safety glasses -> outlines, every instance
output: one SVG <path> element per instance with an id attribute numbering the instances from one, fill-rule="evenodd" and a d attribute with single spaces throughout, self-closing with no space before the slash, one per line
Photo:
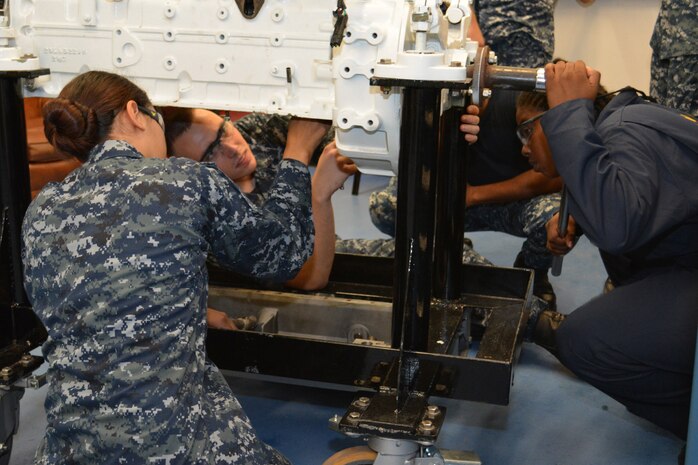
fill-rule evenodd
<path id="1" fill-rule="evenodd" d="M 209 145 L 204 152 L 199 162 L 211 161 L 210 160 L 213 156 L 215 152 L 221 144 L 222 140 L 226 133 L 226 126 L 229 120 L 226 116 L 221 123 L 217 132 L 214 140 Z"/>
<path id="2" fill-rule="evenodd" d="M 165 125 L 163 117 L 160 113 L 153 109 L 151 109 L 141 105 L 137 105 L 137 108 L 142 112 L 157 122 L 160 127 L 165 131 Z"/>
<path id="3" fill-rule="evenodd" d="M 543 116 L 547 112 L 543 112 L 525 121 L 518 125 L 516 130 L 516 134 L 519 139 L 524 146 L 528 144 L 533 133 L 534 127 L 534 123 Z"/>

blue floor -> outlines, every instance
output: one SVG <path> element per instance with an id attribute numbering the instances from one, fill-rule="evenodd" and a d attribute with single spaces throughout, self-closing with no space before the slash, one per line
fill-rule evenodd
<path id="1" fill-rule="evenodd" d="M 651 424 L 628 413 L 622 405 L 575 378 L 545 351 L 534 345 L 525 343 L 515 373 L 510 405 L 500 406 L 434 398 L 431 402 L 447 407 L 446 422 L 437 444 L 440 448 L 476 451 L 485 465 L 674 465 L 683 442 Z M 282 452 L 296 465 L 320 465 L 331 454 L 343 448 L 361 444 L 359 440 L 344 437 L 328 428 L 328 420 L 335 414 L 343 414 L 353 396 L 352 392 L 286 384 L 231 374 L 229 380 L 261 437 Z M 550 279 L 557 293 L 559 310 L 566 314 L 600 292 L 605 276 L 596 249 L 583 238 L 576 248 L 565 258 L 562 276 Z M 367 209 L 369 192 L 387 184 L 387 178 L 363 175 L 359 196 L 351 196 L 351 178 L 344 189 L 336 193 L 334 201 L 337 231 L 341 237 L 384 237 L 371 225 Z M 45 426 L 42 402 L 46 392 L 45 388 L 27 392 L 22 402 L 22 415 L 10 465 L 29 464 Z M 497 265 L 510 266 L 523 240 L 500 233 L 468 233 L 477 250 Z"/>

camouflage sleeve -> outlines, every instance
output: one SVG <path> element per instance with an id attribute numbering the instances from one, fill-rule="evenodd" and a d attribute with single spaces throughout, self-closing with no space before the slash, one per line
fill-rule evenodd
<path id="1" fill-rule="evenodd" d="M 209 242 L 213 256 L 222 266 L 233 268 L 238 272 L 265 279 L 285 281 L 294 277 L 311 254 L 314 241 L 314 233 L 311 208 L 310 177 L 307 167 L 297 161 L 285 160 L 280 163 L 279 172 L 266 202 L 262 208 L 255 207 L 224 174 L 210 166 L 205 167 L 210 173 L 207 194 L 209 201 L 209 214 L 212 220 Z"/>
<path id="2" fill-rule="evenodd" d="M 651 47 L 659 59 L 667 59 L 672 57 L 698 55 L 698 20 L 696 16 L 698 9 L 698 0 L 662 0 L 658 15 L 650 42 Z"/>
<path id="3" fill-rule="evenodd" d="M 505 0 L 478 0 L 475 5 L 478 22 L 486 41 L 496 53 L 500 65 L 530 67 L 542 66 L 551 61 L 554 50 L 554 0 L 523 0 L 516 2 Z"/>
<path id="4" fill-rule="evenodd" d="M 233 123 L 237 129 L 241 132 L 250 145 L 262 148 L 279 148 L 282 152 L 286 144 L 290 116 L 270 115 L 259 113 L 252 113 Z M 335 134 L 334 128 L 331 128 L 320 143 L 314 154 L 313 159 L 316 160 L 322 152 L 325 146 L 334 140 Z"/>
<path id="5" fill-rule="evenodd" d="M 277 115 L 270 115 L 259 113 L 252 113 L 233 123 L 250 145 L 256 146 L 273 147 L 285 147 L 290 117 Z"/>
<path id="6" fill-rule="evenodd" d="M 369 213 L 372 221 L 377 228 L 382 232 L 393 237 L 395 236 L 395 228 L 397 201 L 397 175 L 391 178 L 387 187 L 383 190 L 371 193 L 369 200 Z"/>

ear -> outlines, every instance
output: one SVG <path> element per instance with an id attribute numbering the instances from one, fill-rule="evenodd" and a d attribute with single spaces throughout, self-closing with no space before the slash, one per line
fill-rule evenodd
<path id="1" fill-rule="evenodd" d="M 144 115 L 138 108 L 138 104 L 133 100 L 129 100 L 124 109 L 116 116 L 120 118 L 123 125 L 128 128 L 142 130 L 146 130 L 146 119 L 148 116 Z"/>

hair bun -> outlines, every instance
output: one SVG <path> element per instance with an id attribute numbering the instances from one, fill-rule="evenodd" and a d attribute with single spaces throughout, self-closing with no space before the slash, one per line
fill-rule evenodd
<path id="1" fill-rule="evenodd" d="M 42 111 L 44 119 L 44 132 L 49 142 L 58 150 L 69 153 L 82 161 L 86 160 L 90 151 L 99 141 L 99 123 L 94 110 L 78 102 L 62 98 L 57 98 L 47 102 L 43 107 Z"/>

